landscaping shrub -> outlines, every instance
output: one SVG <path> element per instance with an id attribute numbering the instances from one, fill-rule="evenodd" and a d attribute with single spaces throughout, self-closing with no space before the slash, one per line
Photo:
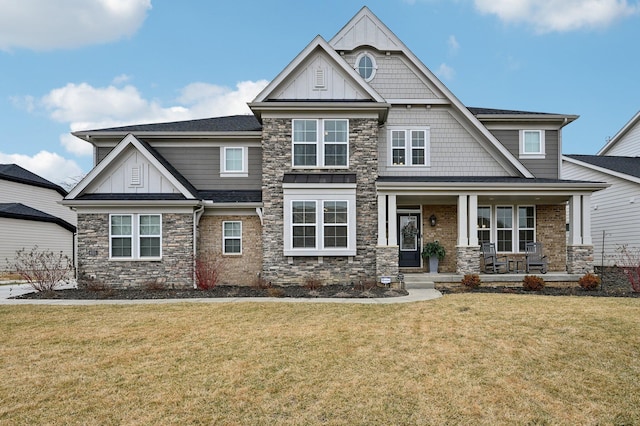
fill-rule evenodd
<path id="1" fill-rule="evenodd" d="M 271 287 L 267 289 L 267 292 L 270 297 L 283 297 L 285 293 L 283 289 L 276 287 Z"/>
<path id="2" fill-rule="evenodd" d="M 617 248 L 618 254 L 616 260 L 617 264 L 625 275 L 634 292 L 640 292 L 640 249 L 626 246 L 628 245 L 624 245 Z"/>
<path id="3" fill-rule="evenodd" d="M 254 279 L 251 285 L 252 287 L 260 289 L 267 289 L 272 287 L 272 283 L 267 281 L 259 274 L 254 278 Z"/>
<path id="4" fill-rule="evenodd" d="M 591 273 L 588 273 L 579 278 L 578 283 L 582 289 L 591 291 L 597 289 L 600 285 L 601 281 L 600 277 Z"/>
<path id="5" fill-rule="evenodd" d="M 318 290 L 322 285 L 321 281 L 318 279 L 314 277 L 310 277 L 305 280 L 304 287 L 309 290 Z"/>
<path id="6" fill-rule="evenodd" d="M 196 284 L 199 290 L 209 290 L 215 288 L 219 281 L 220 277 L 220 261 L 206 256 L 201 256 L 195 260 L 196 272 Z"/>
<path id="7" fill-rule="evenodd" d="M 465 287 L 470 289 L 474 289 L 480 286 L 481 284 L 481 279 L 479 275 L 477 274 L 465 274 L 461 281 L 461 284 Z"/>
<path id="8" fill-rule="evenodd" d="M 524 290 L 529 291 L 538 291 L 544 289 L 545 285 L 544 279 L 538 276 L 532 275 L 526 275 L 523 280 L 523 286 Z"/>
<path id="9" fill-rule="evenodd" d="M 28 252 L 24 249 L 16 251 L 16 255 L 13 267 L 18 274 L 37 292 L 49 291 L 53 291 L 63 282 L 68 280 L 73 270 L 72 260 L 61 251 L 57 253 L 46 250 L 38 250 L 38 246 L 36 246 Z"/>

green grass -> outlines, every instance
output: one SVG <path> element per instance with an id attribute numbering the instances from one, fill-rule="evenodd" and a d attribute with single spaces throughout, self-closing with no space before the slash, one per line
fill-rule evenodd
<path id="1" fill-rule="evenodd" d="M 292 424 L 366 425 L 378 424 L 640 424 L 640 299 L 459 294 L 428 302 L 392 305 L 257 303 L 81 306 L 77 307 L 19 305 L 0 307 L 0 424 Z"/>

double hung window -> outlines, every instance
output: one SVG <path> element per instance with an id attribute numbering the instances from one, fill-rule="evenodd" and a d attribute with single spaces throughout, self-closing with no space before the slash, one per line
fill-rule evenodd
<path id="1" fill-rule="evenodd" d="M 293 132 L 292 138 L 293 144 L 293 167 L 301 167 L 342 168 L 348 166 L 349 124 L 347 119 L 329 119 L 319 120 L 295 119 L 292 122 Z"/>
<path id="2" fill-rule="evenodd" d="M 487 242 L 495 242 L 497 251 L 502 252 L 524 252 L 526 243 L 535 241 L 535 206 L 478 206 L 477 212 L 478 218 L 478 238 L 479 244 Z"/>
<path id="3" fill-rule="evenodd" d="M 391 166 L 407 166 L 422 167 L 429 166 L 429 129 L 390 129 Z"/>
<path id="4" fill-rule="evenodd" d="M 110 259 L 159 259 L 161 256 L 161 215 L 157 214 L 114 214 L 110 216 Z"/>
<path id="5" fill-rule="evenodd" d="M 242 221 L 223 221 L 223 254 L 242 254 Z"/>
<path id="6" fill-rule="evenodd" d="M 248 174 L 248 170 L 247 147 L 221 147 L 221 154 L 220 169 L 222 177 L 246 177 Z"/>

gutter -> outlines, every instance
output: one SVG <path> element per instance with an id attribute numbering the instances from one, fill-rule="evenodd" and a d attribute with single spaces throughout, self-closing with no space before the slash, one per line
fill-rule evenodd
<path id="1" fill-rule="evenodd" d="M 193 283 L 194 289 L 197 289 L 197 276 L 196 272 L 197 250 L 197 230 L 200 218 L 204 212 L 205 206 L 201 204 L 198 208 L 194 210 L 193 223 Z"/>

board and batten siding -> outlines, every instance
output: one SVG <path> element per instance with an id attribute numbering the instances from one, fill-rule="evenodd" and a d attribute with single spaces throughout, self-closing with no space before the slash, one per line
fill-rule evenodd
<path id="1" fill-rule="evenodd" d="M 10 265 L 14 262 L 16 251 L 22 249 L 29 251 L 37 245 L 40 251 L 49 250 L 55 253 L 62 252 L 71 259 L 73 258 L 73 233 L 56 224 L 52 223 L 6 218 L 0 218 L 0 235 L 2 235 L 0 242 L 0 271 L 5 270 L 11 270 Z"/>
<path id="2" fill-rule="evenodd" d="M 404 107 L 393 107 L 390 112 L 386 126 L 382 127 L 379 133 L 379 168 L 381 176 L 413 176 L 417 175 L 432 176 L 510 176 L 507 172 L 480 143 L 474 136 L 469 133 L 445 107 L 441 108 L 434 107 L 430 109 L 419 107 L 408 109 Z M 411 167 L 390 167 L 389 152 L 389 127 L 407 128 L 412 127 L 428 127 L 430 131 L 430 168 L 426 170 L 417 170 Z"/>
<path id="3" fill-rule="evenodd" d="M 519 130 L 490 130 L 491 133 L 537 178 L 559 179 L 559 155 L 558 138 L 559 132 L 556 130 L 545 130 L 545 158 L 541 159 L 528 159 L 519 157 Z"/>
<path id="4" fill-rule="evenodd" d="M 616 249 L 624 244 L 633 247 L 640 247 L 640 184 L 564 161 L 561 178 L 578 180 L 606 182 L 612 185 L 608 188 L 593 193 L 591 197 L 591 234 L 594 247 L 594 259 L 595 265 L 602 265 L 603 236 L 604 231 L 604 265 L 614 265 L 617 254 Z"/>
<path id="5" fill-rule="evenodd" d="M 61 194 L 54 190 L 0 179 L 0 203 L 19 203 L 41 211 L 57 217 L 75 226 L 77 223 L 77 215 L 73 210 L 58 203 L 63 198 Z"/>

